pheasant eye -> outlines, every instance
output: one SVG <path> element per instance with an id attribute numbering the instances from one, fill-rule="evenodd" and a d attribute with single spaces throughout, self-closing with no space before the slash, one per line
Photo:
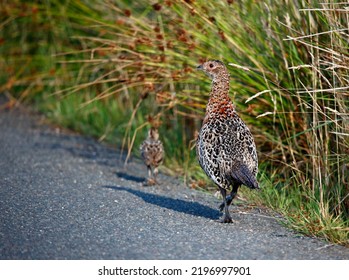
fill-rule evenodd
<path id="1" fill-rule="evenodd" d="M 212 63 L 208 65 L 210 66 L 208 67 L 213 68 L 214 65 Z"/>

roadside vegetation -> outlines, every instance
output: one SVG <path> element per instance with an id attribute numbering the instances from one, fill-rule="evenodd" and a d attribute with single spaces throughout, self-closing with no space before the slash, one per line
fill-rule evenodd
<path id="1" fill-rule="evenodd" d="M 260 165 L 259 180 L 264 190 L 257 194 L 246 190 L 242 194 L 283 214 L 289 226 L 308 235 L 322 237 L 333 242 L 349 246 L 349 47 L 349 4 L 338 1 L 293 0 L 267 1 L 242 0 L 196 1 L 165 0 L 161 1 L 34 1 L 27 3 L 17 0 L 0 3 L 0 92 L 9 98 L 8 108 L 20 103 L 32 104 L 54 121 L 64 126 L 113 144 L 129 156 L 139 154 L 138 146 L 145 136 L 150 117 L 161 119 L 160 135 L 166 149 L 166 161 L 162 171 L 181 177 L 189 187 L 210 190 L 214 188 L 201 170 L 195 158 L 195 138 L 201 123 L 210 87 L 209 79 L 194 70 L 196 65 L 210 58 L 225 61 L 231 74 L 231 97 L 240 115 L 252 130 L 259 153 Z"/>

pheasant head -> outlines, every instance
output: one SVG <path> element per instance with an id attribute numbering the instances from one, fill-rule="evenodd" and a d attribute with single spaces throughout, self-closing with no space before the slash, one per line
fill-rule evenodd
<path id="1" fill-rule="evenodd" d="M 225 80 L 229 80 L 229 73 L 223 62 L 219 60 L 210 60 L 198 66 L 197 67 L 198 70 L 201 70 L 209 76 L 214 82 L 216 81 Z"/>

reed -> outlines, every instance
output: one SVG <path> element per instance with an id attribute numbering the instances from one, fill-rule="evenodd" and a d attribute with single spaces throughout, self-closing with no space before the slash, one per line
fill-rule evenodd
<path id="1" fill-rule="evenodd" d="M 49 4 L 27 4 L 22 16 L 23 4 L 19 1 L 3 2 L 0 48 L 2 54 L 0 65 L 9 71 L 0 75 L 1 91 L 6 92 L 15 101 L 31 100 L 56 121 L 81 132 L 92 134 L 99 139 L 115 143 L 129 155 L 138 153 L 138 145 L 145 137 L 148 115 L 161 117 L 163 125 L 160 130 L 167 157 L 163 171 L 182 176 L 189 186 L 206 189 L 210 188 L 195 159 L 195 136 L 200 127 L 210 87 L 208 79 L 195 71 L 195 66 L 209 58 L 221 59 L 228 65 L 231 75 L 231 97 L 239 113 L 252 130 L 259 151 L 260 165 L 260 181 L 265 190 L 257 197 L 246 190 L 244 194 L 283 213 L 294 228 L 307 234 L 321 236 L 334 242 L 348 245 L 349 233 L 349 159 L 348 34 L 348 12 L 346 3 L 331 1 L 300 0 L 264 1 L 243 0 L 237 1 L 162 1 L 153 4 L 143 1 L 103 1 L 70 1 L 62 5 L 54 1 Z"/>

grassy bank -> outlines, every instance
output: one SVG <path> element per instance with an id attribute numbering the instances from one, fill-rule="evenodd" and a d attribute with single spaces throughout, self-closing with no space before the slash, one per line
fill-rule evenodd
<path id="1" fill-rule="evenodd" d="M 195 135 L 200 127 L 210 86 L 209 80 L 194 70 L 197 64 L 209 58 L 221 59 L 228 65 L 231 76 L 231 96 L 237 110 L 253 132 L 259 152 L 260 168 L 259 179 L 264 189 L 261 194 L 243 192 L 256 201 L 279 211 L 287 217 L 290 226 L 309 235 L 316 235 L 341 244 L 349 244 L 349 153 L 348 22 L 348 12 L 343 4 L 333 1 L 255 1 L 251 0 L 229 1 L 161 1 L 151 4 L 144 0 L 131 5 L 126 1 L 73 1 L 24 4 L 19 1 L 4 2 L 1 7 L 1 68 L 7 70 L 0 74 L 1 90 L 11 98 L 10 107 L 20 101 L 33 103 L 55 121 L 73 129 L 115 144 L 129 154 L 138 154 L 138 146 L 145 136 L 149 115 L 159 117 L 162 121 L 160 132 L 166 151 L 166 170 L 183 177 L 188 185 L 199 188 L 210 188 L 209 183 L 197 164 L 193 147 Z"/>

